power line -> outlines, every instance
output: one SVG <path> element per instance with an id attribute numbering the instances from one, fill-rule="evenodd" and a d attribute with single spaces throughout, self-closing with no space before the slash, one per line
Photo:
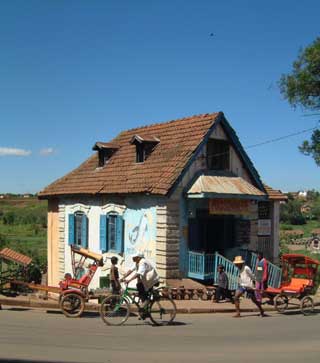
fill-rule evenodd
<path id="1" fill-rule="evenodd" d="M 279 141 L 285 139 L 302 134 L 317 129 L 317 126 L 311 128 L 302 130 L 291 134 L 286 135 L 276 138 L 272 139 L 259 143 L 251 145 L 245 147 L 245 149 L 256 147 L 271 143 Z"/>
<path id="2" fill-rule="evenodd" d="M 255 144 L 244 147 L 244 149 L 248 149 L 250 148 L 257 147 L 276 142 L 295 136 L 305 133 L 315 130 L 320 126 L 318 125 L 317 126 L 311 127 L 313 128 L 306 129 L 293 133 L 276 138 L 268 140 Z M 213 157 L 217 157 L 229 154 L 229 152 L 222 152 L 224 153 L 211 154 L 207 154 L 207 156 L 213 158 Z M 320 123 L 320 121 L 318 121 L 318 124 Z"/>

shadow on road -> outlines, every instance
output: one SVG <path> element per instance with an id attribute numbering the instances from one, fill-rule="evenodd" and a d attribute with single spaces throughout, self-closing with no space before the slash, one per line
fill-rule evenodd
<path id="1" fill-rule="evenodd" d="M 21 311 L 21 312 L 33 310 L 29 308 L 22 308 L 14 307 L 12 308 L 8 308 L 5 310 L 12 311 L 19 311 L 17 312 Z"/>
<path id="2" fill-rule="evenodd" d="M 0 363 L 67 363 L 68 362 L 63 361 L 45 361 L 41 360 L 17 359 L 4 358 L 0 358 Z M 68 363 L 77 363 L 75 362 L 71 362 L 69 360 Z"/>

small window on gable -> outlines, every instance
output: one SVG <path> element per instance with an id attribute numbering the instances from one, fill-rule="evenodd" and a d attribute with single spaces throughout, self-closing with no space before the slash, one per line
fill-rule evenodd
<path id="1" fill-rule="evenodd" d="M 94 145 L 93 150 L 94 150 L 98 152 L 98 167 L 102 167 L 107 164 L 107 163 L 112 156 L 119 148 L 119 146 L 115 144 L 110 143 L 106 143 L 98 142 Z"/>
<path id="2" fill-rule="evenodd" d="M 145 137 L 147 136 L 142 137 L 138 135 L 135 135 L 131 140 L 131 144 L 134 144 L 136 147 L 136 163 L 143 163 L 150 155 L 153 151 L 156 146 L 160 141 L 158 138 L 154 137 Z"/>
<path id="3" fill-rule="evenodd" d="M 228 170 L 230 166 L 230 149 L 229 142 L 225 140 L 211 139 L 210 139 L 207 144 L 207 166 L 209 170 Z"/>

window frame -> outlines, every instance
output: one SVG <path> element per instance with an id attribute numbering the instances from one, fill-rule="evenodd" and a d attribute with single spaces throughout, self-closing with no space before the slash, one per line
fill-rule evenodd
<path id="1" fill-rule="evenodd" d="M 221 171 L 230 170 L 230 144 L 228 140 L 220 139 L 209 139 L 209 140 L 206 146 L 206 162 L 208 170 L 212 170 Z M 219 150 L 213 150 L 214 148 Z M 214 155 L 218 155 L 215 158 Z"/>
<path id="2" fill-rule="evenodd" d="M 125 224 L 124 221 L 123 216 L 115 212 L 108 212 L 110 213 L 100 215 L 100 249 L 102 253 L 115 253 L 120 254 L 124 253 L 124 228 Z M 112 246 L 111 245 L 111 241 L 112 233 L 114 233 L 113 237 Z M 112 222 L 114 227 L 110 227 Z"/>

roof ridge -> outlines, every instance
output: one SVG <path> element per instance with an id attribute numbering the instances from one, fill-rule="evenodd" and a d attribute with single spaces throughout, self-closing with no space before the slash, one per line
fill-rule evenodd
<path id="1" fill-rule="evenodd" d="M 147 129 L 155 126 L 173 123 L 175 122 L 179 122 L 194 119 L 204 119 L 219 116 L 217 115 L 223 112 L 219 111 L 217 112 L 209 113 L 193 115 L 167 121 L 160 122 L 144 125 L 146 126 L 139 126 L 134 128 L 121 131 L 120 134 L 137 130 L 143 129 Z"/>

